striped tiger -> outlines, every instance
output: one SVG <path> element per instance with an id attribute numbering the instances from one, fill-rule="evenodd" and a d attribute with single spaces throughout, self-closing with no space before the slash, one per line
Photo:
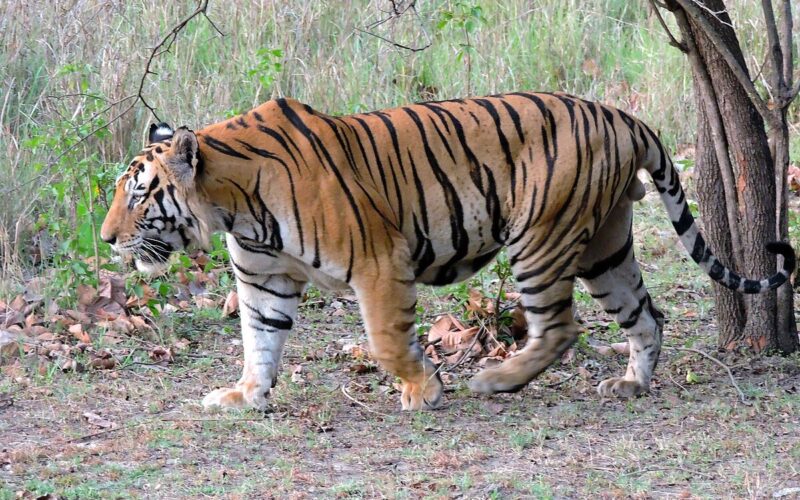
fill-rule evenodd
<path id="1" fill-rule="evenodd" d="M 442 401 L 443 386 L 435 366 L 422 352 L 415 325 L 417 283 L 443 285 L 466 279 L 490 262 L 504 246 L 517 281 L 529 330 L 526 347 L 497 367 L 481 371 L 468 384 L 476 393 L 516 392 L 560 356 L 580 334 L 572 313 L 574 280 L 578 278 L 626 333 L 631 351 L 626 374 L 599 383 L 600 396 L 632 397 L 648 391 L 661 348 L 663 318 L 646 289 L 632 246 L 632 203 L 644 197 L 644 187 L 635 174 L 642 168 L 650 174 L 681 242 L 693 259 L 715 282 L 744 293 L 758 293 L 784 285 L 795 266 L 794 250 L 784 242 L 767 243 L 767 251 L 783 256 L 783 270 L 764 280 L 742 278 L 717 260 L 696 226 L 675 168 L 657 136 L 642 122 L 617 109 L 561 93 L 518 93 L 424 103 L 347 116 L 329 116 L 293 99 L 274 99 L 244 114 L 198 130 L 152 125 L 148 144 L 119 178 L 100 236 L 118 252 L 133 255 L 140 270 L 156 272 L 174 251 L 206 242 L 212 232 L 225 232 L 240 301 L 244 360 L 243 374 L 234 387 L 215 389 L 204 398 L 204 406 L 264 408 L 277 379 L 280 358 L 306 283 L 311 282 L 324 289 L 352 289 L 357 296 L 369 340 L 371 356 L 402 381 L 401 406 L 408 410 L 436 408 Z"/>

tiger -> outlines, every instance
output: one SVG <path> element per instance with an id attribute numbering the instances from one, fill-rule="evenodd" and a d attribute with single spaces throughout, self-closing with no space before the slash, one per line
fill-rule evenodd
<path id="1" fill-rule="evenodd" d="M 232 387 L 215 388 L 202 399 L 203 406 L 265 409 L 278 378 L 280 360 L 307 283 L 329 290 L 352 289 L 358 301 L 372 358 L 399 380 L 402 410 L 432 410 L 443 403 L 443 385 L 438 368 L 423 352 L 416 327 L 417 284 L 444 285 L 465 280 L 487 265 L 503 248 L 518 286 L 528 330 L 526 346 L 496 367 L 483 369 L 467 383 L 478 394 L 519 391 L 557 359 L 578 339 L 580 329 L 573 315 L 573 289 L 577 278 L 626 334 L 630 349 L 626 373 L 600 382 L 596 389 L 601 397 L 631 398 L 648 392 L 661 349 L 664 317 L 649 295 L 633 251 L 632 205 L 646 194 L 639 170 L 650 176 L 678 236 L 693 261 L 716 283 L 749 295 L 781 287 L 795 268 L 795 253 L 787 242 L 768 242 L 765 249 L 784 258 L 779 272 L 763 280 L 744 279 L 720 262 L 699 231 L 672 160 L 656 134 L 641 121 L 616 108 L 563 93 L 516 93 L 428 102 L 345 116 L 331 116 L 291 98 L 273 99 L 245 113 L 198 130 L 153 123 L 146 145 L 119 177 L 100 235 L 116 252 L 132 256 L 140 270 L 159 273 L 173 252 L 207 243 L 212 233 L 224 232 L 239 299 L 244 363 L 240 380 Z"/>

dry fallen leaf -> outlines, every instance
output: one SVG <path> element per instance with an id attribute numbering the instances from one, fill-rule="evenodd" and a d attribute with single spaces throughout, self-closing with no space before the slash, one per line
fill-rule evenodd
<path id="1" fill-rule="evenodd" d="M 469 316 L 473 318 L 486 317 L 490 315 L 490 312 L 485 304 L 487 300 L 481 292 L 473 288 L 470 288 L 468 294 L 468 299 L 465 307 Z M 493 304 L 492 300 L 488 300 L 488 302 Z"/>
<path id="2" fill-rule="evenodd" d="M 584 380 L 589 380 L 594 377 L 593 376 L 591 372 L 583 366 L 579 366 L 577 369 L 579 376 Z"/>
<path id="3" fill-rule="evenodd" d="M 428 345 L 426 349 L 425 348 L 425 353 L 430 359 L 433 363 L 437 365 L 441 363 L 441 359 L 434 345 Z"/>
<path id="4" fill-rule="evenodd" d="M 194 304 L 200 308 L 215 308 L 217 305 L 215 301 L 211 298 L 205 296 L 199 295 L 195 295 L 193 298 Z M 167 304 L 168 306 L 171 304 Z"/>
<path id="5" fill-rule="evenodd" d="M 300 385 L 305 383 L 302 373 L 302 365 L 298 365 L 291 366 L 291 380 L 292 382 Z"/>
<path id="6" fill-rule="evenodd" d="M 238 295 L 236 291 L 230 291 L 227 296 L 222 309 L 222 316 L 225 317 L 236 315 L 238 311 Z"/>
<path id="7" fill-rule="evenodd" d="M 22 312 L 27 304 L 22 294 L 15 296 L 15 299 L 7 306 L 11 309 L 18 312 Z"/>
<path id="8" fill-rule="evenodd" d="M 441 342 L 443 348 L 450 349 L 464 349 L 469 348 L 473 341 L 480 331 L 480 327 L 475 327 L 458 331 L 449 331 L 444 334 Z"/>
<path id="9" fill-rule="evenodd" d="M 628 342 L 621 342 L 619 343 L 615 343 L 610 346 L 616 353 L 623 355 L 630 355 L 630 347 Z"/>
<path id="10" fill-rule="evenodd" d="M 91 412 L 86 412 L 82 415 L 87 421 L 91 425 L 105 429 L 112 429 L 117 428 L 117 424 L 95 413 Z"/>
<path id="11" fill-rule="evenodd" d="M 158 346 L 149 351 L 148 355 L 150 359 L 157 363 L 161 363 L 165 364 L 174 361 L 174 357 L 171 346 L 166 348 Z"/>
<path id="12" fill-rule="evenodd" d="M 372 372 L 377 370 L 374 365 L 370 365 L 363 363 L 356 363 L 349 366 L 349 370 L 357 374 L 363 374 Z"/>
<path id="13" fill-rule="evenodd" d="M 79 342 L 86 343 L 90 343 L 91 340 L 87 332 L 83 330 L 83 326 L 79 323 L 76 323 L 68 328 L 68 330 Z"/>
<path id="14" fill-rule="evenodd" d="M 89 364 L 93 369 L 104 370 L 114 369 L 117 363 L 115 358 L 107 351 L 103 350 L 94 354 Z"/>
<path id="15" fill-rule="evenodd" d="M 4 362 L 8 361 L 19 354 L 19 345 L 18 341 L 23 338 L 21 334 L 15 333 L 8 330 L 0 329 L 0 361 Z"/>
<path id="16" fill-rule="evenodd" d="M 791 164 L 788 168 L 787 174 L 788 185 L 789 189 L 796 192 L 800 190 L 800 169 L 797 165 Z"/>

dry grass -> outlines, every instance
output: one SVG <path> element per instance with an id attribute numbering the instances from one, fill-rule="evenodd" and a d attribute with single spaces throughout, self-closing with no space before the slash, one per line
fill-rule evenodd
<path id="1" fill-rule="evenodd" d="M 487 23 L 469 38 L 475 49 L 470 76 L 456 55 L 465 39 L 457 29 L 436 30 L 440 11 L 454 7 L 448 2 L 419 2 L 419 17 L 409 14 L 371 29 L 376 33 L 412 46 L 431 40 L 430 48 L 416 53 L 396 49 L 382 40 L 357 31 L 386 16 L 387 1 L 348 0 L 340 2 L 211 2 L 209 15 L 226 35 L 220 38 L 207 21 L 197 17 L 180 35 L 172 52 L 159 56 L 143 92 L 162 117 L 176 125 L 202 126 L 276 95 L 291 95 L 326 111 L 342 113 L 385 107 L 416 100 L 464 96 L 469 85 L 476 95 L 522 89 L 561 90 L 613 103 L 646 119 L 673 145 L 692 141 L 694 122 L 690 79 L 683 56 L 665 43 L 667 39 L 644 2 L 570 0 L 483 2 Z M 48 187 L 59 182 L 75 183 L 84 173 L 73 166 L 86 158 L 98 173 L 107 173 L 99 187 L 107 187 L 126 156 L 137 149 L 152 117 L 142 105 L 110 126 L 110 134 L 84 142 L 68 158 L 52 162 L 89 129 L 84 122 L 95 111 L 135 93 L 150 46 L 191 8 L 187 3 L 173 2 L 102 0 L 62 1 L 46 8 L 32 8 L 28 2 L 12 0 L 0 3 L 0 150 L 5 159 L 0 161 L 0 249 L 3 260 L 0 293 L 25 280 L 31 252 L 39 251 L 31 237 L 43 226 L 43 214 L 74 228 L 80 223 L 74 194 L 60 201 Z M 745 49 L 760 62 L 763 44 L 758 1 L 736 2 L 735 15 Z M 258 64 L 257 49 L 283 49 L 283 66 L 270 88 L 263 88 L 257 77 L 247 73 Z M 117 104 L 100 116 L 109 120 L 122 107 Z M 33 147 L 30 142 L 37 139 L 51 142 Z"/>

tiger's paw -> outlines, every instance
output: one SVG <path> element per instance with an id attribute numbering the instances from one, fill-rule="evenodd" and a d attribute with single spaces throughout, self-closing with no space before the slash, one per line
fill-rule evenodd
<path id="1" fill-rule="evenodd" d="M 642 384 L 634 380 L 628 380 L 622 377 L 615 377 L 602 381 L 597 388 L 598 394 L 602 397 L 632 398 L 649 392 L 649 387 Z"/>
<path id="2" fill-rule="evenodd" d="M 236 388 L 220 388 L 216 389 L 204 397 L 202 401 L 203 407 L 207 410 L 217 407 L 238 409 L 253 408 L 259 410 L 265 410 L 267 407 L 267 400 L 270 390 L 268 389 L 264 391 L 253 388 L 249 389 L 243 385 L 237 384 Z"/>
<path id="3" fill-rule="evenodd" d="M 476 375 L 468 382 L 468 386 L 472 392 L 482 394 L 511 393 L 519 391 L 527 385 L 527 381 L 517 376 L 514 370 L 508 370 L 507 366 L 501 365 L 500 367 L 484 369 Z"/>
<path id="4" fill-rule="evenodd" d="M 437 372 L 436 374 L 428 377 L 421 383 L 415 383 L 404 381 L 402 385 L 401 404 L 403 410 L 434 410 L 442 404 L 444 386 Z"/>

